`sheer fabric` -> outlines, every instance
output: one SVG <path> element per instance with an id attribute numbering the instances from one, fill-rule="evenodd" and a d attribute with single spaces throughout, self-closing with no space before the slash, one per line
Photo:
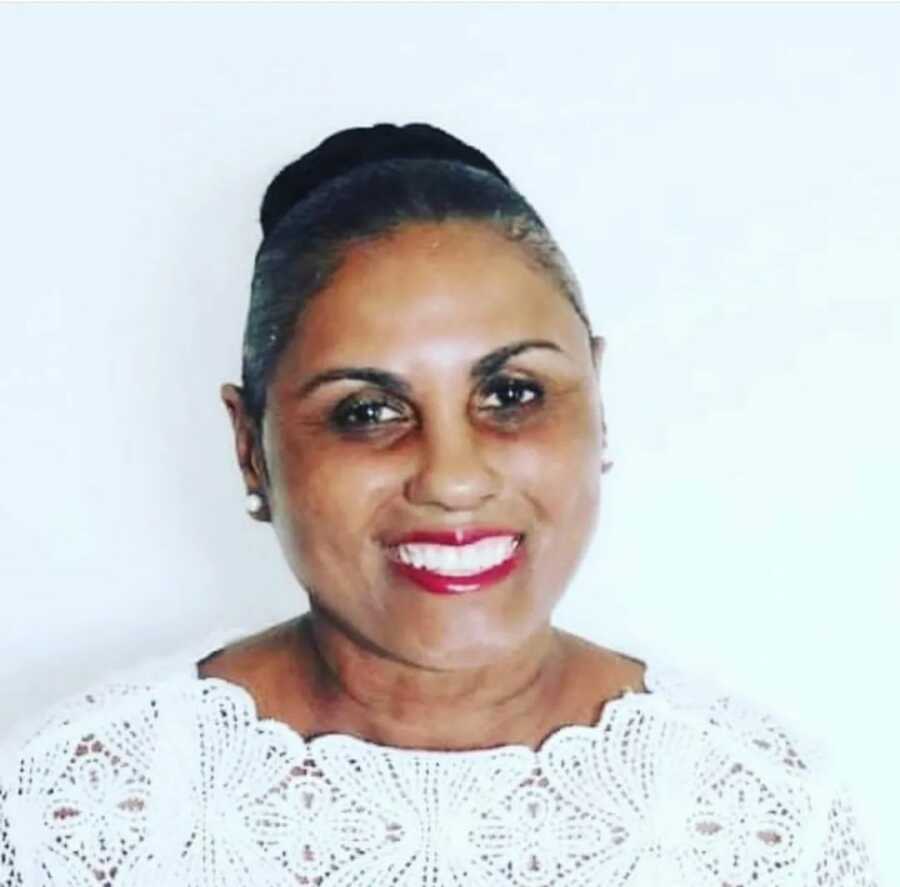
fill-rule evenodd
<path id="1" fill-rule="evenodd" d="M 565 726 L 547 737 L 538 751 L 514 745 L 471 751 L 422 751 L 381 746 L 346 734 L 331 734 L 305 739 L 283 723 L 258 719 L 252 697 L 239 686 L 217 679 L 198 679 L 195 662 L 221 644 L 117 677 L 52 709 L 40 721 L 21 726 L 0 751 L 0 885 L 112 887 L 297 887 L 656 887 L 874 887 L 875 877 L 849 798 L 818 745 L 801 738 L 767 713 L 645 655 L 647 693 L 628 693 L 606 704 L 596 726 Z"/>

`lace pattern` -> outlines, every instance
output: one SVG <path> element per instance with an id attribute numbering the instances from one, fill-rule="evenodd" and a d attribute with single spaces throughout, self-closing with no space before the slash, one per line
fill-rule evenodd
<path id="1" fill-rule="evenodd" d="M 731 697 L 648 663 L 647 694 L 630 693 L 607 704 L 595 727 L 567 726 L 550 735 L 537 752 L 525 746 L 446 752 L 396 749 L 339 733 L 305 739 L 282 723 L 259 719 L 249 693 L 226 681 L 180 676 L 147 684 L 115 683 L 58 709 L 14 754 L 4 754 L 0 794 L 0 875 L 3 884 L 129 887 L 211 887 L 320 885 L 327 887 L 697 887 L 874 887 L 872 869 L 847 796 L 833 788 L 826 761 L 815 745 L 798 740 L 772 718 Z"/>

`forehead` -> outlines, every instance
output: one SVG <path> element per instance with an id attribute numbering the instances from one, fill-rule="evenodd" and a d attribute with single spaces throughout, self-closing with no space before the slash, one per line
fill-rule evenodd
<path id="1" fill-rule="evenodd" d="M 307 363 L 327 354 L 330 359 L 359 359 L 362 351 L 374 361 L 398 354 L 398 349 L 413 346 L 437 351 L 442 345 L 468 353 L 465 348 L 480 352 L 518 338 L 552 338 L 569 351 L 584 337 L 581 321 L 556 282 L 531 259 L 521 246 L 512 242 L 487 225 L 467 221 L 408 225 L 385 237 L 353 243 L 331 282 L 310 301 L 302 316 L 295 344 Z"/>

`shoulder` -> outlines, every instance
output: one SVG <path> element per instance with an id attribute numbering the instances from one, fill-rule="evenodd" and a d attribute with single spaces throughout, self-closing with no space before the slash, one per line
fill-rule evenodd
<path id="1" fill-rule="evenodd" d="M 193 812 L 223 772 L 230 772 L 244 739 L 259 728 L 251 698 L 239 688 L 179 672 L 149 679 L 115 678 L 71 697 L 9 731 L 0 744 L 0 884 L 95 883 L 115 880 L 116 872 L 124 873 L 124 884 L 144 883 L 125 874 L 135 868 L 155 872 L 156 866 L 182 846 L 190 846 Z M 145 883 L 184 883 L 162 877 Z"/>
<path id="2" fill-rule="evenodd" d="M 703 735 L 710 741 L 743 748 L 746 752 L 798 772 L 813 771 L 824 765 L 827 758 L 827 747 L 823 741 L 787 715 L 747 695 L 729 688 L 708 675 L 682 666 L 651 651 L 625 652 L 598 645 L 580 636 L 562 632 L 574 654 L 572 658 L 577 664 L 572 674 L 596 697 L 600 688 L 614 701 L 624 693 L 636 696 L 642 713 L 653 712 L 652 717 Z"/>
<path id="3" fill-rule="evenodd" d="M 704 779 L 717 769 L 746 773 L 754 772 L 770 784 L 804 785 L 812 792 L 828 787 L 838 778 L 829 744 L 797 720 L 753 697 L 725 686 L 710 675 L 684 667 L 652 651 L 624 652 L 599 646 L 575 635 L 566 638 L 579 653 L 579 681 L 593 693 L 609 700 L 595 721 L 597 729 L 588 734 L 594 744 L 621 747 L 635 761 L 639 746 L 669 769 L 691 768 Z"/>
<path id="4" fill-rule="evenodd" d="M 746 851 L 774 866 L 805 862 L 823 846 L 835 806 L 844 791 L 842 777 L 829 744 L 793 717 L 739 691 L 732 690 L 710 676 L 650 657 L 647 663 L 646 682 L 649 693 L 635 709 L 637 725 L 626 707 L 618 731 L 636 730 L 655 752 L 655 764 L 668 799 L 659 803 L 674 804 L 690 812 L 688 825 L 699 844 L 714 843 L 715 836 L 738 835 Z"/>
<path id="5" fill-rule="evenodd" d="M 708 676 L 683 667 L 647 651 L 635 654 L 604 648 L 571 634 L 567 637 L 579 653 L 579 681 L 597 698 L 608 698 L 588 731 L 567 730 L 567 743 L 571 756 L 603 757 L 604 781 L 621 779 L 623 766 L 655 777 L 634 790 L 649 791 L 652 784 L 661 797 L 673 785 L 695 797 L 717 785 L 721 803 L 729 792 L 762 800 L 792 799 L 794 813 L 805 822 L 822 815 L 842 779 L 828 744 L 802 724 L 774 708 L 727 687 Z"/>
<path id="6" fill-rule="evenodd" d="M 829 744 L 790 717 L 702 675 L 650 656 L 644 656 L 646 693 L 627 693 L 607 708 L 594 731 L 572 731 L 573 743 L 560 743 L 552 754 L 554 766 L 562 773 L 578 773 L 582 784 L 577 788 L 629 812 L 628 817 L 654 823 L 663 844 L 670 846 L 687 869 L 701 858 L 705 863 L 686 882 L 702 884 L 711 871 L 717 875 L 716 883 L 807 884 L 803 878 L 819 877 L 815 883 L 872 887 L 871 862 L 855 816 L 853 800 Z"/>
<path id="7" fill-rule="evenodd" d="M 0 739 L 0 780 L 9 781 L 13 762 L 18 762 L 18 777 L 25 773 L 24 761 L 41 762 L 49 768 L 55 759 L 81 758 L 92 746 L 96 751 L 100 736 L 114 737 L 121 746 L 127 733 L 129 745 L 136 746 L 155 730 L 163 714 L 173 718 L 176 709 L 185 707 L 188 701 L 185 692 L 189 684 L 181 675 L 149 680 L 110 679 L 68 697 L 33 716 L 21 719 Z"/>
<path id="8" fill-rule="evenodd" d="M 645 742 L 662 742 L 704 750 L 768 770 L 770 778 L 779 773 L 800 780 L 827 779 L 832 765 L 828 745 L 800 723 L 772 707 L 721 684 L 708 675 L 681 666 L 650 651 L 626 652 L 601 646 L 581 636 L 560 631 L 571 661 L 566 688 L 585 707 L 598 700 L 607 702 L 591 717 L 580 720 L 603 728 L 590 734 L 595 741 L 606 744 L 614 731 L 622 731 L 622 741 L 631 741 L 642 734 Z M 672 761 L 683 760 L 683 756 L 672 747 Z"/>
<path id="9" fill-rule="evenodd" d="M 800 780 L 828 780 L 832 775 L 833 762 L 829 747 L 824 740 L 788 714 L 744 693 L 727 687 L 708 675 L 651 658 L 648 663 L 646 681 L 650 693 L 663 703 L 671 720 L 693 730 L 700 741 L 769 771 Z"/>
<path id="10" fill-rule="evenodd" d="M 128 735 L 133 746 L 160 723 L 168 723 L 193 713 L 206 693 L 204 682 L 198 680 L 197 660 L 234 638 L 244 636 L 239 630 L 215 633 L 174 653 L 146 659 L 108 674 L 101 679 L 37 712 L 23 716 L 0 731 L 0 780 L 9 781 L 13 763 L 35 755 L 67 754 L 73 749 L 79 749 L 84 738 L 117 731 Z"/>

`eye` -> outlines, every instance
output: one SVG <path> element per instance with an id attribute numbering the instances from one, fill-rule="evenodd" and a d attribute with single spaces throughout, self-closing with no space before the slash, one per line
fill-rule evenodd
<path id="1" fill-rule="evenodd" d="M 339 430 L 346 431 L 351 431 L 390 424 L 398 419 L 379 420 L 384 414 L 385 409 L 399 413 L 395 405 L 390 401 L 384 398 L 373 397 L 367 398 L 354 397 L 344 402 L 337 407 L 331 417 L 332 424 Z"/>
<path id="2" fill-rule="evenodd" d="M 498 377 L 485 388 L 500 405 L 487 408 L 488 410 L 504 413 L 512 412 L 520 408 L 528 407 L 541 400 L 544 393 L 540 385 L 511 377 Z"/>
<path id="3" fill-rule="evenodd" d="M 338 431 L 353 433 L 373 430 L 403 421 L 402 409 L 386 397 L 355 395 L 338 405 L 331 415 L 330 422 Z M 488 393 L 488 400 L 493 398 L 496 404 L 483 407 L 488 412 L 497 414 L 503 419 L 514 418 L 516 414 L 538 403 L 544 396 L 543 388 L 538 384 L 506 376 L 499 376 L 481 389 Z M 396 418 L 389 418 L 390 412 L 396 413 Z"/>

